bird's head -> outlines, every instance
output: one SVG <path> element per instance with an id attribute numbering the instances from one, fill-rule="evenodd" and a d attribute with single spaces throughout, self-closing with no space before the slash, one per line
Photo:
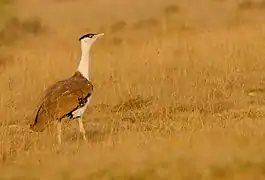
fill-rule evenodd
<path id="1" fill-rule="evenodd" d="M 90 33 L 88 34 L 86 34 L 79 38 L 79 42 L 80 40 L 81 42 L 82 49 L 90 49 L 91 46 L 96 40 L 97 39 L 105 34 L 103 33 L 96 34 Z"/>

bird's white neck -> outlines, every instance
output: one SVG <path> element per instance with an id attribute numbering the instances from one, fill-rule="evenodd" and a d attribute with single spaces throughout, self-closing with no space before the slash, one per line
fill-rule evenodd
<path id="1" fill-rule="evenodd" d="M 78 67 L 78 71 L 87 79 L 90 80 L 89 73 L 89 65 L 90 61 L 89 61 L 90 56 L 90 52 L 91 44 L 88 44 L 82 43 L 81 49 L 82 49 L 81 59 Z"/>

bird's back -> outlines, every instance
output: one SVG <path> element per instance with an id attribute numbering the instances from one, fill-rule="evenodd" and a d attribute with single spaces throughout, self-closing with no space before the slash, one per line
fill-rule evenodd
<path id="1" fill-rule="evenodd" d="M 43 131 L 47 125 L 49 125 L 52 121 L 56 120 L 60 120 L 65 117 L 72 114 L 73 110 L 85 104 L 81 103 L 86 103 L 87 99 L 91 96 L 93 90 L 93 86 L 91 82 L 84 78 L 81 73 L 77 71 L 74 75 L 69 78 L 65 80 L 59 81 L 46 90 L 44 96 L 40 102 L 39 106 L 38 106 L 34 116 L 34 121 L 31 123 L 30 128 L 35 131 Z"/>

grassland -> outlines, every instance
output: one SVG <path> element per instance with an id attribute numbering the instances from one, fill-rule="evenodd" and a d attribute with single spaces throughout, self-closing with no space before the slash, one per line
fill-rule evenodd
<path id="1" fill-rule="evenodd" d="M 213 180 L 227 179 L 240 180 L 265 179 L 265 109 L 264 105 L 265 89 L 265 23 L 264 1 L 214 0 L 189 0 L 141 1 L 103 0 L 93 1 L 79 0 L 75 1 L 67 0 L 30 0 L 26 1 L 17 0 L 4 5 L 10 8 L 5 15 L 5 22 L 0 31 L 0 123 L 0 179 L 6 180 L 25 179 L 29 180 L 68 179 L 118 179 L 140 180 L 149 179 Z M 91 78 L 95 85 L 94 95 L 89 108 L 85 115 L 84 123 L 88 136 L 88 142 L 83 142 L 78 131 L 77 122 L 65 122 L 62 147 L 57 145 L 53 134 L 46 132 L 38 134 L 29 132 L 26 127 L 31 119 L 37 103 L 43 91 L 54 82 L 71 75 L 75 70 L 80 57 L 79 36 L 89 32 L 105 32 L 105 36 L 92 47 Z M 258 89 L 258 95 L 251 97 L 246 94 L 252 89 Z"/>

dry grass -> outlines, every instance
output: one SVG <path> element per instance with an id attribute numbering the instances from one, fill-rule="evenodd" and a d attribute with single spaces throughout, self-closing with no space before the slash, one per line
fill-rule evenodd
<path id="1" fill-rule="evenodd" d="M 0 109 L 1 118 L 0 137 L 0 179 L 46 179 L 158 179 L 181 179 L 185 180 L 216 179 L 263 179 L 265 175 L 265 145 L 265 115 L 264 100 L 265 38 L 264 12 L 255 10 L 258 5 L 262 7 L 262 2 L 203 0 L 199 5 L 196 0 L 186 1 L 140 1 L 102 0 L 88 2 L 84 0 L 74 1 L 51 0 L 47 1 L 33 0 L 28 1 L 16 0 L 12 5 L 19 20 L 3 27 L 1 31 L 0 64 L 0 80 L 1 84 Z M 91 76 L 96 87 L 90 107 L 86 113 L 84 122 L 88 135 L 88 143 L 83 142 L 78 133 L 77 122 L 65 122 L 64 127 L 63 145 L 58 147 L 53 133 L 31 133 L 26 129 L 38 100 L 45 88 L 57 80 L 67 77 L 75 71 L 80 55 L 80 48 L 77 40 L 79 36 L 89 31 L 94 32 L 104 31 L 106 36 L 95 44 L 92 51 Z M 258 89 L 258 95 L 253 97 L 246 96 L 251 89 Z M 246 8 L 254 11 L 238 11 Z M 42 31 L 44 27 L 50 31 Z M 15 35 L 10 33 L 15 30 Z"/>

